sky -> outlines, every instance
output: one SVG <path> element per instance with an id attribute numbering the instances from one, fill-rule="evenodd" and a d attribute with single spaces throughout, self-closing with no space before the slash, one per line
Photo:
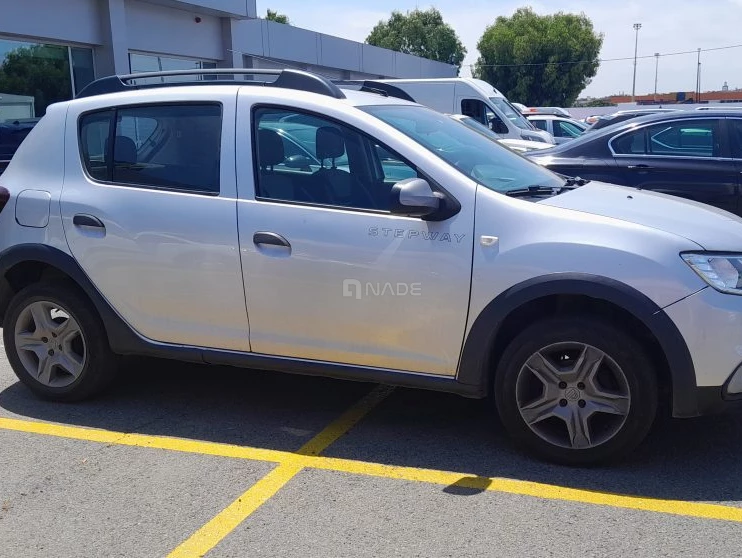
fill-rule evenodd
<path id="1" fill-rule="evenodd" d="M 592 20 L 596 32 L 605 34 L 600 59 L 632 58 L 628 60 L 602 62 L 597 74 L 581 95 L 597 97 L 622 93 L 631 94 L 632 87 L 635 32 L 632 24 L 642 23 L 638 38 L 638 56 L 649 56 L 637 61 L 636 95 L 654 93 L 656 67 L 654 53 L 672 53 L 693 51 L 689 54 L 660 56 L 657 70 L 658 92 L 692 91 L 696 90 L 697 49 L 713 49 L 735 45 L 741 47 L 701 52 L 701 87 L 703 91 L 720 90 L 726 80 L 731 90 L 742 86 L 742 0 L 574 0 L 526 1 L 516 2 L 505 0 L 438 0 L 433 3 L 397 0 L 257 0 L 258 14 L 263 18 L 268 8 L 286 14 L 295 26 L 362 42 L 377 22 L 388 18 L 392 10 L 403 11 L 436 7 L 455 30 L 468 52 L 461 72 L 462 76 L 470 76 L 470 65 L 474 64 L 479 56 L 476 45 L 486 27 L 492 24 L 499 15 L 510 16 L 518 7 L 531 6 L 539 15 L 559 12 L 584 13 Z"/>

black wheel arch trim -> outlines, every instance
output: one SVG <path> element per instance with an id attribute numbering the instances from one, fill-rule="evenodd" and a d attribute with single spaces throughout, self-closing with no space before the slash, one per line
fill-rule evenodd
<path id="1" fill-rule="evenodd" d="M 630 313 L 644 324 L 657 340 L 669 366 L 672 384 L 672 414 L 676 417 L 687 417 L 698 416 L 702 410 L 699 405 L 694 365 L 688 348 L 680 332 L 666 313 L 648 297 L 632 287 L 618 281 L 602 276 L 579 273 L 557 273 L 533 278 L 507 289 L 491 301 L 476 318 L 466 338 L 456 378 L 460 383 L 480 386 L 480 389 L 490 390 L 491 372 L 496 364 L 492 360 L 491 350 L 502 325 L 510 314 L 525 304 L 540 298 L 555 295 L 581 295 L 611 303 Z"/>
<path id="2" fill-rule="evenodd" d="M 111 348 L 115 353 L 124 354 L 132 352 L 133 348 L 141 344 L 142 338 L 134 332 L 130 326 L 115 312 L 109 302 L 104 298 L 73 257 L 57 248 L 42 244 L 20 244 L 9 248 L 0 253 L 0 318 L 4 319 L 5 312 L 9 298 L 13 291 L 6 277 L 7 272 L 17 265 L 30 262 L 36 262 L 48 265 L 59 270 L 71 278 L 82 291 L 87 295 L 102 319 Z"/>

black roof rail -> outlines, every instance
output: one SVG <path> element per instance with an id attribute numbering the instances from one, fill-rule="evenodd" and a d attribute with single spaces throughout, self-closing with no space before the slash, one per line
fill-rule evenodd
<path id="1" fill-rule="evenodd" d="M 416 102 L 415 99 L 402 89 L 396 86 L 386 83 L 373 80 L 336 80 L 332 82 L 341 88 L 352 88 L 356 90 L 380 94 L 389 97 L 393 97 L 413 102 Z"/>
<path id="2" fill-rule="evenodd" d="M 290 69 L 265 69 L 225 68 L 223 69 L 204 69 L 161 71 L 109 76 L 93 81 L 77 94 L 76 98 L 80 98 L 109 93 L 141 89 L 158 88 L 169 86 L 229 84 L 246 85 L 258 85 L 298 90 L 320 94 L 339 99 L 346 97 L 339 87 L 325 77 L 305 71 Z M 196 80 L 192 82 L 148 83 L 144 84 L 130 83 L 143 79 L 168 77 L 172 76 L 214 76 L 214 80 Z M 273 81 L 224 80 L 217 77 L 225 75 L 274 75 L 278 77 Z"/>

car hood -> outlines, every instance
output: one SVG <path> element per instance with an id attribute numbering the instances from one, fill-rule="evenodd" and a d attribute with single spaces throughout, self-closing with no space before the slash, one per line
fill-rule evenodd
<path id="1" fill-rule="evenodd" d="M 742 219 L 726 211 L 707 205 L 677 197 L 639 189 L 596 182 L 590 182 L 583 186 L 556 196 L 542 200 L 538 203 L 622 220 L 671 233 L 690 240 L 707 250 L 742 252 Z"/>

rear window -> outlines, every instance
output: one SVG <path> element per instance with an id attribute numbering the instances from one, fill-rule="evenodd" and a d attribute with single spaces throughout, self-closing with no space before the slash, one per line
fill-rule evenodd
<path id="1" fill-rule="evenodd" d="M 90 178 L 119 184 L 207 194 L 219 194 L 219 182 L 221 130 L 221 107 L 217 104 L 177 104 L 127 107 L 84 114 L 79 125 L 81 157 Z"/>

